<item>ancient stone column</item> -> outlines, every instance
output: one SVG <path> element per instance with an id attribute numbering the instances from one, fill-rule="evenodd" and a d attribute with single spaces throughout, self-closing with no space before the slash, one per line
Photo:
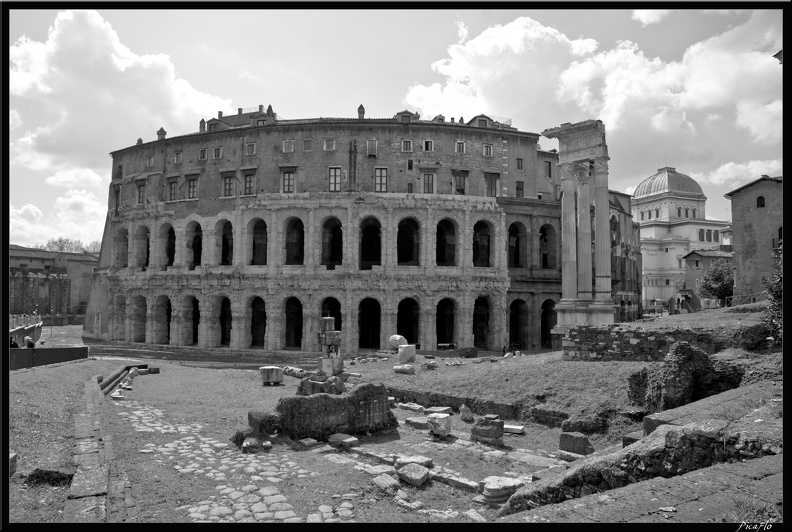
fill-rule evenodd
<path id="1" fill-rule="evenodd" d="M 125 315 L 124 332 L 124 336 L 123 340 L 127 342 L 131 342 L 133 338 L 132 334 L 133 326 L 133 297 L 129 296 L 126 299 L 125 307 L 126 311 Z"/>
<path id="2" fill-rule="evenodd" d="M 531 214 L 529 220 L 529 226 L 527 229 L 528 239 L 530 242 L 528 253 L 528 258 L 530 269 L 539 269 L 539 231 L 540 225 L 535 215 Z"/>
<path id="3" fill-rule="evenodd" d="M 575 299 L 577 295 L 577 259 L 576 255 L 577 245 L 575 206 L 575 195 L 576 183 L 573 172 L 572 164 L 559 165 L 563 193 L 562 200 L 562 229 L 561 233 L 562 251 L 561 263 L 562 267 L 562 299 Z"/>
<path id="4" fill-rule="evenodd" d="M 159 325 L 156 313 L 157 304 L 156 301 L 156 297 L 146 297 L 146 314 L 145 337 L 145 343 L 156 343 L 156 336 Z"/>
<path id="5" fill-rule="evenodd" d="M 579 188 L 578 201 L 577 264 L 577 299 L 592 300 L 592 265 L 591 242 L 591 220 L 590 216 L 591 202 L 590 178 L 587 168 L 579 168 L 577 172 L 578 190 Z"/>
<path id="6" fill-rule="evenodd" d="M 421 317 L 420 339 L 421 349 L 430 350 L 435 350 L 437 342 L 436 337 L 436 303 L 431 303 L 423 305 L 420 309 Z"/>
<path id="7" fill-rule="evenodd" d="M 316 265 L 321 261 L 317 261 L 317 250 L 321 255 L 321 244 L 317 246 L 316 243 L 315 218 L 315 208 L 308 208 L 308 215 L 307 226 L 304 237 L 304 262 L 307 274 L 314 273 L 316 269 Z M 319 234 L 321 235 L 321 230 Z"/>
<path id="8" fill-rule="evenodd" d="M 611 303 L 611 276 L 609 230 L 608 166 L 608 157 L 601 157 L 594 160 L 595 198 L 595 227 L 597 238 L 595 242 L 595 282 L 596 300 Z"/>
<path id="9" fill-rule="evenodd" d="M 245 305 L 244 302 L 251 298 L 243 296 L 240 298 L 233 298 L 232 309 L 232 324 L 230 342 L 229 347 L 235 349 L 245 349 L 251 346 L 252 337 L 251 332 L 251 320 L 252 310 L 250 304 Z"/>

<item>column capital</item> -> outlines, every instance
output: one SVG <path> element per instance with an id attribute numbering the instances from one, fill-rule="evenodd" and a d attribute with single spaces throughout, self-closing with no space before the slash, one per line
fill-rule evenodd
<path id="1" fill-rule="evenodd" d="M 575 174 L 574 163 L 565 163 L 558 165 L 562 181 L 567 180 L 571 180 L 575 179 Z"/>
<path id="2" fill-rule="evenodd" d="M 594 174 L 604 173 L 608 173 L 608 163 L 609 157 L 605 156 L 598 157 L 593 159 L 594 165 Z"/>

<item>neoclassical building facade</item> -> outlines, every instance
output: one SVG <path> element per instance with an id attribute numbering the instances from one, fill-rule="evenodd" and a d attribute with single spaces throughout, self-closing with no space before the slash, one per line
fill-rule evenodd
<path id="1" fill-rule="evenodd" d="M 169 138 L 161 128 L 155 140 L 114 151 L 108 213 L 98 267 L 94 274 L 83 336 L 99 339 L 174 345 L 316 351 L 320 317 L 332 315 L 343 334 L 343 352 L 385 347 L 388 336 L 399 333 L 425 350 L 448 344 L 496 350 L 513 342 L 527 348 L 550 344 L 550 330 L 555 326 L 555 303 L 561 299 L 561 200 L 557 153 L 539 150 L 538 134 L 521 131 L 485 115 L 457 121 L 439 116 L 427 121 L 406 110 L 388 118 L 366 118 L 362 105 L 356 118 L 280 119 L 271 109 L 260 108 L 200 121 L 198 132 Z"/>

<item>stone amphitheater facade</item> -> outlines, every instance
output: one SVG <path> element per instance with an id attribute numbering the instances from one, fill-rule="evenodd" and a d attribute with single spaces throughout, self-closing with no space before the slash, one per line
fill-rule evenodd
<path id="1" fill-rule="evenodd" d="M 561 297 L 559 180 L 556 153 L 539 150 L 538 134 L 518 131 L 503 120 L 480 115 L 468 121 L 436 117 L 428 121 L 407 110 L 385 119 L 367 118 L 361 105 L 356 118 L 283 119 L 262 107 L 200 122 L 198 132 L 169 138 L 161 128 L 157 140 L 114 151 L 107 217 L 98 267 L 94 273 L 83 336 L 97 339 L 217 348 L 318 351 L 319 320 L 333 315 L 344 336 L 343 353 L 385 347 L 389 335 L 401 334 L 424 350 L 447 344 L 496 350 L 513 343 L 529 348 L 549 343 L 555 320 L 553 306 Z"/>

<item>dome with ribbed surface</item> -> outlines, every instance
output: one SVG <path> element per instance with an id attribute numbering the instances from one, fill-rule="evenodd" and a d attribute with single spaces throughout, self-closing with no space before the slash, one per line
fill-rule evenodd
<path id="1" fill-rule="evenodd" d="M 672 167 L 659 168 L 657 173 L 649 177 L 639 184 L 633 194 L 633 200 L 665 193 L 680 193 L 687 196 L 699 197 L 704 198 L 703 190 L 699 184 L 692 178 L 684 174 L 678 172 Z"/>

